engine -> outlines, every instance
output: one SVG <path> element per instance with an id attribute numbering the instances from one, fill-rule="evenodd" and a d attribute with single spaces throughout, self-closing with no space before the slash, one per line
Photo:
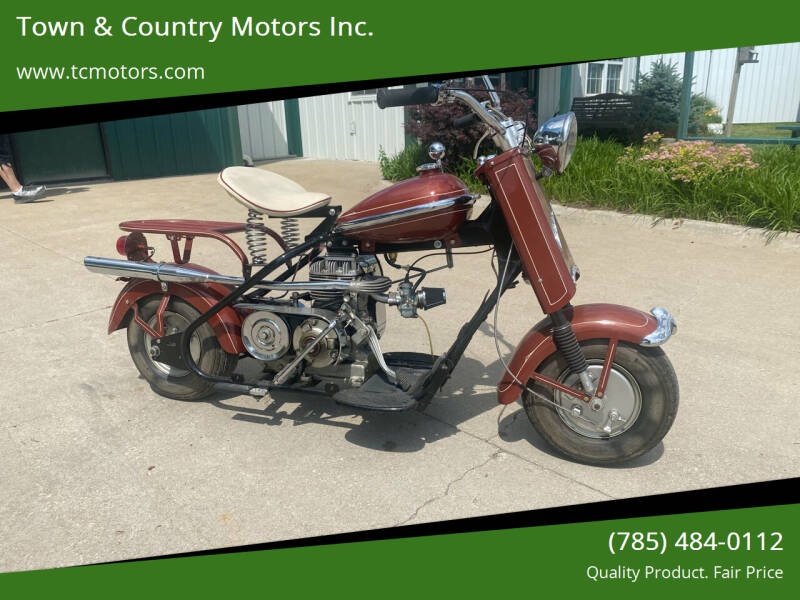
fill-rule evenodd
<path id="1" fill-rule="evenodd" d="M 251 311 L 242 322 L 242 340 L 249 353 L 264 363 L 265 370 L 275 372 L 274 381 L 278 384 L 290 381 L 309 384 L 324 382 L 327 390 L 360 386 L 379 368 L 391 376 L 396 377 L 386 363 L 378 342 L 386 327 L 386 306 L 396 306 L 403 317 L 414 318 L 419 308 L 425 310 L 445 303 L 444 290 L 439 288 L 417 288 L 408 280 L 401 282 L 396 291 L 389 291 L 392 282 L 383 275 L 380 263 L 375 255 L 364 255 L 353 252 L 333 252 L 312 261 L 309 266 L 309 282 L 290 298 L 267 298 L 255 304 L 241 304 L 241 308 Z"/>
<path id="2" fill-rule="evenodd" d="M 313 261 L 309 267 L 309 280 L 314 282 L 351 281 L 363 279 L 373 279 L 383 274 L 378 258 L 373 255 L 358 255 L 354 253 L 332 253 Z M 365 295 L 358 295 L 356 310 L 359 317 L 374 328 L 379 338 L 383 333 L 386 325 L 385 305 L 374 300 Z M 338 310 L 343 301 L 343 293 L 335 291 L 311 291 L 314 308 L 326 308 L 330 310 Z"/>
<path id="3" fill-rule="evenodd" d="M 312 289 L 306 296 L 289 299 L 277 299 L 265 302 L 245 318 L 242 325 L 242 339 L 249 353 L 265 363 L 265 369 L 276 373 L 277 378 L 284 369 L 291 369 L 293 379 L 312 383 L 322 381 L 331 389 L 361 385 L 377 368 L 367 342 L 371 330 L 378 337 L 384 332 L 386 320 L 385 305 L 371 297 L 371 290 L 385 290 L 390 282 L 383 276 L 380 264 L 374 255 L 359 255 L 355 253 L 333 253 L 314 260 L 309 266 L 309 281 L 316 284 L 335 282 L 364 282 L 363 292 L 355 293 L 340 289 Z M 348 312 L 357 318 L 347 320 L 351 325 L 329 328 L 345 303 L 347 293 Z M 291 364 L 301 354 L 302 362 L 296 367 Z"/>

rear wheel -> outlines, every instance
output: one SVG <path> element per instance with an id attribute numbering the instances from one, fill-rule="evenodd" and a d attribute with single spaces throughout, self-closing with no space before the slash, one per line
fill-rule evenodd
<path id="1" fill-rule="evenodd" d="M 670 362 L 662 350 L 656 347 L 645 347 L 619 342 L 601 408 L 595 412 L 590 405 L 531 379 L 528 386 L 535 394 L 527 390 L 523 394 L 523 404 L 530 420 L 537 432 L 552 446 L 567 457 L 580 462 L 597 465 L 613 465 L 639 457 L 655 447 L 666 434 L 674 421 L 678 406 L 678 382 Z M 580 388 L 578 376 L 571 373 L 564 358 L 558 352 L 545 359 L 537 372 L 573 387 Z M 581 342 L 591 374 L 595 380 L 599 379 L 608 346 L 608 340 L 590 340 Z"/>
<path id="2" fill-rule="evenodd" d="M 152 338 L 131 319 L 127 329 L 128 346 L 134 363 L 141 374 L 148 382 L 154 391 L 166 397 L 183 400 L 199 400 L 214 392 L 214 384 L 202 378 L 187 369 L 175 368 L 157 360 L 157 349 L 152 343 Z M 219 376 L 229 376 L 234 370 L 238 356 L 226 352 L 221 348 L 214 332 L 209 324 L 205 323 L 194 332 L 190 341 L 190 352 L 195 362 L 204 373 Z M 186 329 L 200 314 L 194 307 L 179 298 L 171 297 L 164 313 L 165 335 L 177 333 Z M 152 328 L 156 329 L 156 312 L 161 300 L 161 296 L 153 296 L 140 301 L 138 308 L 140 317 Z"/>

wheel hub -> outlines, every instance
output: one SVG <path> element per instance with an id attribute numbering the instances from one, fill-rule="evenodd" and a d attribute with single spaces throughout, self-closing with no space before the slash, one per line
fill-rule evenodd
<path id="1" fill-rule="evenodd" d="M 153 339 L 149 335 L 145 334 L 144 339 L 145 349 L 154 367 L 163 373 L 171 377 L 182 377 L 188 374 L 188 370 L 175 367 L 168 365 L 157 360 L 160 355 L 160 350 L 158 346 L 153 343 Z M 172 335 L 183 331 L 189 324 L 188 320 L 180 314 L 168 310 L 164 312 L 163 319 L 165 335 Z M 192 357 L 196 364 L 200 357 L 200 341 L 195 333 L 190 340 L 189 348 Z M 157 319 L 155 315 L 148 320 L 148 325 L 155 329 L 157 326 Z"/>
<path id="2" fill-rule="evenodd" d="M 571 429 L 581 435 L 592 438 L 605 438 L 618 436 L 632 427 L 641 412 L 642 400 L 640 389 L 632 375 L 622 367 L 614 364 L 611 369 L 605 393 L 600 407 L 576 403 L 573 397 L 557 391 L 554 398 L 558 404 L 567 409 L 557 411 L 563 422 Z M 571 387 L 580 387 L 579 376 L 567 370 L 557 380 Z M 589 373 L 596 382 L 599 378 L 602 370 L 602 361 L 590 360 L 588 367 Z"/>

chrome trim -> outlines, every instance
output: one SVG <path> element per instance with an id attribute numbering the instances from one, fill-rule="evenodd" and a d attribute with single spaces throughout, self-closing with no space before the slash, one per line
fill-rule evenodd
<path id="1" fill-rule="evenodd" d="M 677 332 L 677 325 L 674 319 L 666 309 L 659 307 L 653 307 L 650 312 L 656 318 L 657 326 L 653 332 L 643 338 L 639 345 L 644 346 L 658 346 L 666 342 L 671 336 Z"/>
<path id="2" fill-rule="evenodd" d="M 491 104 L 496 107 L 500 107 L 500 102 L 498 94 L 497 94 L 489 76 L 484 74 L 482 77 L 483 82 L 489 93 Z"/>
<path id="3" fill-rule="evenodd" d="M 376 277 L 372 279 L 359 279 L 348 281 L 332 281 L 296 282 L 287 282 L 267 281 L 256 283 L 252 287 L 272 290 L 307 291 L 323 290 L 326 291 L 348 291 L 354 293 L 380 293 L 388 290 L 391 286 L 391 280 L 387 277 Z"/>
<path id="4" fill-rule="evenodd" d="M 458 205 L 466 206 L 471 205 L 481 196 L 477 194 L 464 194 L 459 196 L 438 200 L 410 207 L 363 217 L 342 223 L 338 224 L 335 231 L 340 232 L 352 231 L 380 224 L 390 223 L 410 217 L 428 213 Z"/>
<path id="5" fill-rule="evenodd" d="M 396 372 L 389 367 L 384 358 L 382 350 L 380 346 L 378 338 L 373 328 L 362 321 L 348 305 L 343 306 L 350 320 L 350 324 L 354 326 L 359 332 L 365 334 L 367 338 L 369 347 L 377 361 L 379 366 L 391 383 L 396 384 L 398 381 Z"/>
<path id="6" fill-rule="evenodd" d="M 440 164 L 446 153 L 445 147 L 441 142 L 435 141 L 429 145 L 428 150 L 428 154 L 431 159 L 436 162 Z"/>
<path id="7" fill-rule="evenodd" d="M 578 266 L 573 264 L 570 268 L 570 274 L 572 278 L 574 283 L 577 283 L 581 275 L 581 272 Z"/>

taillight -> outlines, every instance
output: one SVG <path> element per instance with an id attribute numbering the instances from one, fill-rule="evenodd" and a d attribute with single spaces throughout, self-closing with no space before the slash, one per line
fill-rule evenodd
<path id="1" fill-rule="evenodd" d="M 128 235 L 120 237 L 116 242 L 116 249 L 119 254 L 126 256 L 128 260 L 135 261 L 146 261 L 150 258 L 150 253 L 145 236 L 139 232 L 133 232 Z"/>
<path id="2" fill-rule="evenodd" d="M 126 247 L 128 236 L 120 236 L 116 242 L 116 251 L 121 255 L 127 255 Z"/>

